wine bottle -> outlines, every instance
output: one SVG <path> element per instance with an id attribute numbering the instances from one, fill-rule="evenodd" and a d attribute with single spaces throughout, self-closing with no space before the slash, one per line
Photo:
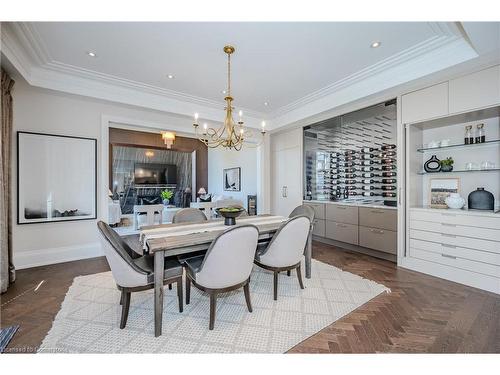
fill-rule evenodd
<path id="1" fill-rule="evenodd" d="M 381 173 L 382 177 L 392 177 L 396 176 L 396 172 L 392 172 L 393 171 L 389 172 L 383 172 Z"/>
<path id="2" fill-rule="evenodd" d="M 381 147 L 381 150 L 385 151 L 390 150 L 392 150 L 396 148 L 396 145 L 392 144 L 386 144 Z"/>
<path id="3" fill-rule="evenodd" d="M 394 184 L 398 181 L 395 179 L 382 179 L 382 184 Z"/>
<path id="4" fill-rule="evenodd" d="M 382 159 L 381 162 L 383 164 L 391 164 L 396 162 L 396 160 L 392 158 L 384 158 L 386 159 Z"/>
<path id="5" fill-rule="evenodd" d="M 372 179 L 364 179 L 361 181 L 365 184 L 370 184 L 377 183 L 377 181 Z"/>
<path id="6" fill-rule="evenodd" d="M 379 195 L 375 193 L 370 191 L 371 192 L 362 192 L 361 195 L 364 196 L 368 197 L 369 196 L 374 196 Z"/>
<path id="7" fill-rule="evenodd" d="M 345 178 L 357 178 L 358 176 L 354 173 L 347 173 L 346 175 L 345 173 Z"/>
<path id="8" fill-rule="evenodd" d="M 355 168 L 344 168 L 343 171 L 345 173 L 353 173 L 357 171 L 357 169 Z"/>
<path id="9" fill-rule="evenodd" d="M 396 197 L 396 193 L 394 192 L 382 192 L 381 195 L 383 197 Z"/>
<path id="10" fill-rule="evenodd" d="M 352 155 L 356 153 L 354 150 L 345 150 L 344 153 L 344 155 Z"/>
<path id="11" fill-rule="evenodd" d="M 361 154 L 360 157 L 362 159 L 366 159 L 364 160 L 372 158 L 376 155 L 370 154 L 368 154 L 364 153 L 366 154 Z"/>
<path id="12" fill-rule="evenodd" d="M 363 190 L 375 190 L 375 187 L 370 185 L 365 185 L 360 188 Z"/>
<path id="13" fill-rule="evenodd" d="M 381 188 L 383 190 L 396 190 L 396 186 L 390 185 L 382 185 Z"/>
<path id="14" fill-rule="evenodd" d="M 368 147 L 363 147 L 361 150 L 362 153 L 369 153 L 375 150 L 374 148 Z"/>
<path id="15" fill-rule="evenodd" d="M 381 168 L 382 170 L 387 171 L 394 169 L 396 169 L 396 166 L 394 165 L 382 165 Z"/>
<path id="16" fill-rule="evenodd" d="M 396 156 L 396 152 L 394 151 L 386 151 L 384 152 L 383 152 L 377 155 L 380 158 L 384 158 L 389 157 Z"/>
<path id="17" fill-rule="evenodd" d="M 369 172 L 371 173 L 363 173 L 362 176 L 364 178 L 379 177 L 380 177 L 382 176 L 374 173 Z"/>
<path id="18" fill-rule="evenodd" d="M 370 167 L 372 166 L 368 167 L 364 167 L 363 166 L 362 171 L 366 172 L 370 172 L 374 170 L 374 167 Z"/>

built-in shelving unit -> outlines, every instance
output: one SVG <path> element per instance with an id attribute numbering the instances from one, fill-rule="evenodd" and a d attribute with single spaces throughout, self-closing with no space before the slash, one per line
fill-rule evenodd
<path id="1" fill-rule="evenodd" d="M 423 171 L 416 173 L 419 175 L 429 175 L 438 176 L 443 174 L 447 174 L 447 175 L 455 173 L 470 173 L 491 172 L 499 172 L 500 168 L 491 168 L 489 169 L 483 169 L 463 170 L 454 170 L 447 172 L 427 172 Z"/>
<path id="2" fill-rule="evenodd" d="M 417 148 L 417 151 L 422 153 L 429 152 L 433 152 L 442 150 L 459 149 L 471 149 L 479 147 L 499 145 L 500 143 L 500 139 L 496 139 L 492 140 L 486 141 L 482 143 L 466 144 L 455 144 L 446 146 L 432 147 L 427 147 Z"/>

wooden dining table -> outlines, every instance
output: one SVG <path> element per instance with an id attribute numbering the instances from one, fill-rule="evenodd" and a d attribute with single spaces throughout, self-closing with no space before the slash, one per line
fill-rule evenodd
<path id="1" fill-rule="evenodd" d="M 223 219 L 213 219 L 202 222 L 192 223 L 166 224 L 142 227 L 140 231 L 140 239 L 145 251 L 154 255 L 154 295 L 155 337 L 161 336 L 162 332 L 163 298 L 164 288 L 163 290 L 164 257 L 189 254 L 208 249 L 213 240 L 221 233 L 230 227 L 224 225 Z M 237 219 L 237 225 L 252 224 L 259 229 L 259 240 L 270 240 L 279 228 L 288 218 L 280 216 L 264 215 L 256 215 Z M 305 278 L 311 278 L 312 234 L 310 230 L 305 252 Z"/>

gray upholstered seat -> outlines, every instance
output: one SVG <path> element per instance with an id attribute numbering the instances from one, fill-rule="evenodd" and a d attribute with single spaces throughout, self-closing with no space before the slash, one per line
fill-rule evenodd
<path id="1" fill-rule="evenodd" d="M 300 215 L 291 218 L 280 227 L 273 237 L 266 249 L 258 248 L 255 255 L 255 264 L 265 269 L 273 271 L 274 275 L 274 300 L 277 300 L 278 278 L 279 272 L 286 271 L 297 270 L 297 276 L 301 288 L 304 289 L 301 273 L 301 262 L 311 226 L 310 218 L 305 215 Z"/>
<path id="2" fill-rule="evenodd" d="M 172 222 L 175 223 L 201 222 L 208 220 L 206 216 L 203 212 L 196 208 L 185 208 L 176 212 L 173 218 Z"/>
<path id="3" fill-rule="evenodd" d="M 101 237 L 101 241 L 106 258 L 116 283 L 122 294 L 121 300 L 122 308 L 122 316 L 120 328 L 124 328 L 126 324 L 130 304 L 131 292 L 146 290 L 154 287 L 154 259 L 152 255 L 146 255 L 140 256 L 106 223 L 99 221 L 97 224 Z M 164 265 L 164 284 L 170 284 L 176 282 L 179 302 L 179 309 L 181 313 L 183 309 L 183 300 L 182 281 L 183 269 L 180 263 L 175 258 L 165 258 Z"/>
<path id="4" fill-rule="evenodd" d="M 212 243 L 204 256 L 192 258 L 186 260 L 186 304 L 190 304 L 190 288 L 192 283 L 199 289 L 209 293 L 210 297 L 210 318 L 209 329 L 212 330 L 214 326 L 217 294 L 241 288 L 244 288 L 245 296 L 248 309 L 251 313 L 252 310 L 249 291 L 250 274 L 253 266 L 253 261 L 258 238 L 258 230 L 256 226 L 252 225 L 243 225 L 233 227 L 220 234 Z"/>

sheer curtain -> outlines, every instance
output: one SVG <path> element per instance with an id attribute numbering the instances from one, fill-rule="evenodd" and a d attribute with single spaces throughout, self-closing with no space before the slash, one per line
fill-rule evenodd
<path id="1" fill-rule="evenodd" d="M 1 118 L 0 147 L 0 248 L 0 261 L 1 293 L 6 291 L 10 283 L 15 282 L 15 270 L 12 259 L 12 230 L 11 217 L 12 213 L 11 200 L 11 156 L 13 116 L 12 115 L 12 99 L 11 92 L 14 85 L 14 82 L 2 68 L 1 73 Z"/>

